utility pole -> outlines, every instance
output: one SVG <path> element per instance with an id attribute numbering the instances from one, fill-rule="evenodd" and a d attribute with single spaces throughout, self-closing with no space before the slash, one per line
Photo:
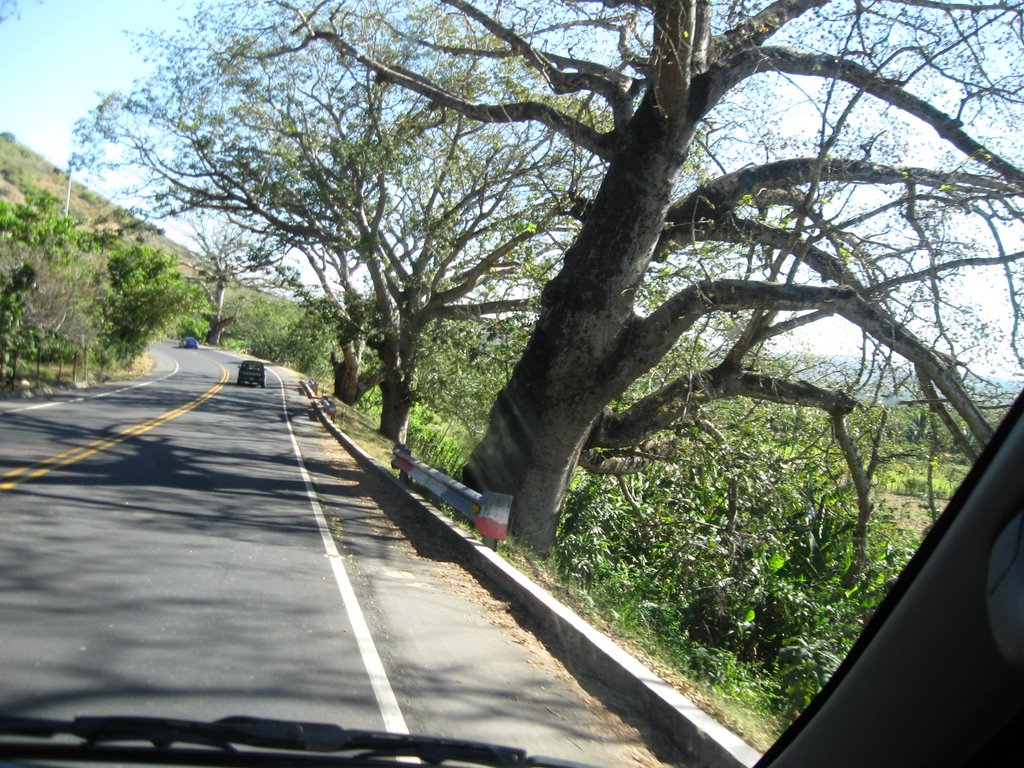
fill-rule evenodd
<path id="1" fill-rule="evenodd" d="M 72 180 L 72 168 L 69 164 L 67 175 L 67 187 L 65 203 L 63 215 L 66 219 L 69 215 Z"/>

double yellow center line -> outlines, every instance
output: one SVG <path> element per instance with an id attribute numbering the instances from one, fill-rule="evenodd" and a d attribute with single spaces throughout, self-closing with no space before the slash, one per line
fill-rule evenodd
<path id="1" fill-rule="evenodd" d="M 187 413 L 213 398 L 225 386 L 229 375 L 227 370 L 222 368 L 222 376 L 217 384 L 194 400 L 151 419 L 123 429 L 114 436 L 96 439 L 82 446 L 72 448 L 38 462 L 9 470 L 0 477 L 0 491 L 10 490 L 20 484 L 47 474 L 57 468 L 73 464 L 100 452 L 105 451 L 133 437 L 143 434 Z"/>

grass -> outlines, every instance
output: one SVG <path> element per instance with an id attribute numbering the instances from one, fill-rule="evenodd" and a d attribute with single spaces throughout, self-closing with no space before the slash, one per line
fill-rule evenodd
<path id="1" fill-rule="evenodd" d="M 152 371 L 155 361 L 148 354 L 137 358 L 124 367 L 102 370 L 91 365 L 86 378 L 79 369 L 76 377 L 73 363 L 42 363 L 37 367 L 35 361 L 22 361 L 19 365 L 14 381 L 13 391 L 22 391 L 44 388 L 68 386 L 77 383 L 88 385 L 107 380 L 117 381 L 130 379 L 147 374 Z M 4 391 L 12 391 L 10 384 L 5 382 Z"/>
<path id="2" fill-rule="evenodd" d="M 925 497 L 928 491 L 928 466 L 926 458 L 908 459 L 892 463 L 881 472 L 878 480 L 880 489 L 889 493 L 915 497 Z M 932 483 L 936 498 L 948 501 L 965 476 L 970 467 L 963 460 L 948 456 L 939 456 L 933 468 Z"/>
<path id="3" fill-rule="evenodd" d="M 879 512 L 888 513 L 897 525 L 913 532 L 921 539 L 927 533 L 937 516 L 941 513 L 969 470 L 969 466 L 961 459 L 947 455 L 937 457 L 932 474 L 935 510 L 930 509 L 928 501 L 928 467 L 926 458 L 908 459 L 890 464 L 880 473 L 876 495 Z"/>
<path id="4" fill-rule="evenodd" d="M 763 752 L 777 739 L 784 725 L 767 717 L 761 712 L 720 691 L 712 684 L 684 672 L 674 658 L 675 654 L 660 641 L 656 634 L 643 627 L 628 623 L 616 608 L 583 589 L 570 585 L 559 579 L 553 566 L 537 557 L 528 549 L 510 538 L 502 545 L 501 554 L 516 567 L 599 630 L 608 636 L 714 718 L 740 736 L 753 747 Z"/>
<path id="5" fill-rule="evenodd" d="M 880 490 L 876 493 L 876 508 L 878 514 L 888 513 L 896 525 L 913 532 L 922 540 L 934 522 L 927 500 L 916 495 Z M 935 503 L 936 509 L 936 516 L 942 512 L 949 499 L 936 497 Z"/>
<path id="6" fill-rule="evenodd" d="M 363 413 L 339 401 L 336 405 L 335 424 L 379 464 L 387 468 L 397 475 L 397 471 L 390 470 L 390 464 L 393 447 L 393 443 L 380 434 L 373 425 L 372 421 Z"/>
<path id="7" fill-rule="evenodd" d="M 0 198 L 16 203 L 24 203 L 26 193 L 48 193 L 63 201 L 67 193 L 68 178 L 64 169 L 55 167 L 41 156 L 20 144 L 9 134 L 1 134 L 0 139 Z M 74 218 L 91 220 L 111 215 L 116 207 L 85 187 L 72 181 L 70 213 Z"/>

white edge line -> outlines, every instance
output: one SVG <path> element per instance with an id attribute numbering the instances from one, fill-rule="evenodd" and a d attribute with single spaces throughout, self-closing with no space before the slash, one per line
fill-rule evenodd
<path id="1" fill-rule="evenodd" d="M 174 369 L 161 377 L 131 384 L 127 386 L 109 390 L 97 394 L 53 401 L 4 410 L 3 413 L 12 413 L 43 409 L 63 405 L 82 402 L 87 400 L 103 398 L 133 389 L 150 385 L 167 379 L 179 372 L 179 363 L 174 360 Z"/>
<path id="2" fill-rule="evenodd" d="M 369 629 L 348 576 L 341 556 L 328 526 L 305 465 L 288 415 L 286 394 L 283 380 L 276 372 L 268 368 L 282 385 L 281 392 L 284 416 L 293 450 L 320 533 L 331 566 L 362 658 L 368 674 L 387 732 L 402 734 L 409 734 L 406 723 Z"/>

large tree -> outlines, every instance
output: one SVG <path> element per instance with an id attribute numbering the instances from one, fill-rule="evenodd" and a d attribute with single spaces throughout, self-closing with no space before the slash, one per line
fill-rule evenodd
<path id="1" fill-rule="evenodd" d="M 263 243 L 250 236 L 245 229 L 226 223 L 201 218 L 190 221 L 189 236 L 195 251 L 180 258 L 192 274 L 188 277 L 202 289 L 209 306 L 209 326 L 205 340 L 207 344 L 219 345 L 224 331 L 236 322 L 238 308 L 230 306 L 227 302 L 229 288 L 240 286 L 256 288 L 270 286 L 272 282 L 265 269 L 266 256 Z"/>
<path id="2" fill-rule="evenodd" d="M 293 23 L 290 15 L 247 15 L 226 7 L 214 17 L 198 16 L 186 38 L 154 39 L 149 43 L 166 64 L 132 94 L 108 96 L 82 134 L 120 145 L 119 163 L 142 170 L 153 209 L 164 216 L 197 209 L 212 212 L 289 251 L 302 253 L 336 319 L 339 352 L 334 355 L 335 395 L 354 404 L 370 386 L 380 386 L 383 403 L 380 432 L 404 441 L 409 412 L 416 398 L 416 362 L 423 333 L 434 322 L 468 320 L 528 306 L 529 289 L 517 290 L 519 267 L 539 260 L 537 242 L 549 232 L 553 214 L 539 203 L 538 185 L 569 174 L 557 170 L 546 131 L 523 127 L 514 146 L 475 121 L 428 110 L 372 74 L 339 66 L 335 53 L 316 47 L 287 56 L 267 55 L 265 36 L 277 41 L 280 22 Z M 362 369 L 365 348 L 374 350 L 379 366 L 372 376 Z"/>
<path id="3" fill-rule="evenodd" d="M 480 486 L 514 494 L 512 531 L 541 551 L 550 547 L 567 482 L 583 453 L 636 447 L 694 412 L 709 397 L 754 397 L 827 410 L 858 490 L 861 523 L 866 526 L 871 512 L 867 474 L 845 417 L 858 402 L 843 391 L 758 369 L 769 342 L 828 318 L 842 318 L 878 349 L 915 367 L 920 390 L 969 451 L 987 439 L 991 428 L 964 386 L 964 353 L 978 341 L 962 331 L 986 315 L 970 313 L 967 273 L 987 267 L 1005 282 L 984 300 L 1013 320 L 1010 348 L 1016 351 L 1023 173 L 1011 126 L 1022 117 L 1022 4 L 1019 0 L 963 3 L 938 0 L 781 0 L 743 3 L 706 0 L 569 0 L 548 4 L 440 0 L 427 8 L 320 3 L 309 13 L 294 12 L 291 39 L 277 44 L 278 53 L 321 45 L 441 109 L 487 124 L 537 124 L 603 162 L 604 175 L 596 195 L 576 202 L 582 228 L 542 293 L 540 313 L 531 340 L 491 413 L 489 430 L 472 455 L 466 476 Z M 630 388 L 699 326 L 716 332 L 698 363 L 639 396 Z M 489 80 L 460 83 L 451 73 L 468 69 Z M 395 59 L 395 49 L 418 52 Z"/>
<path id="4" fill-rule="evenodd" d="M 122 243 L 108 250 L 106 261 L 106 278 L 107 288 L 102 310 L 105 340 L 119 362 L 127 362 L 140 353 L 182 315 L 187 314 L 199 304 L 199 293 L 183 279 L 176 257 L 171 254 L 140 243 Z"/>

